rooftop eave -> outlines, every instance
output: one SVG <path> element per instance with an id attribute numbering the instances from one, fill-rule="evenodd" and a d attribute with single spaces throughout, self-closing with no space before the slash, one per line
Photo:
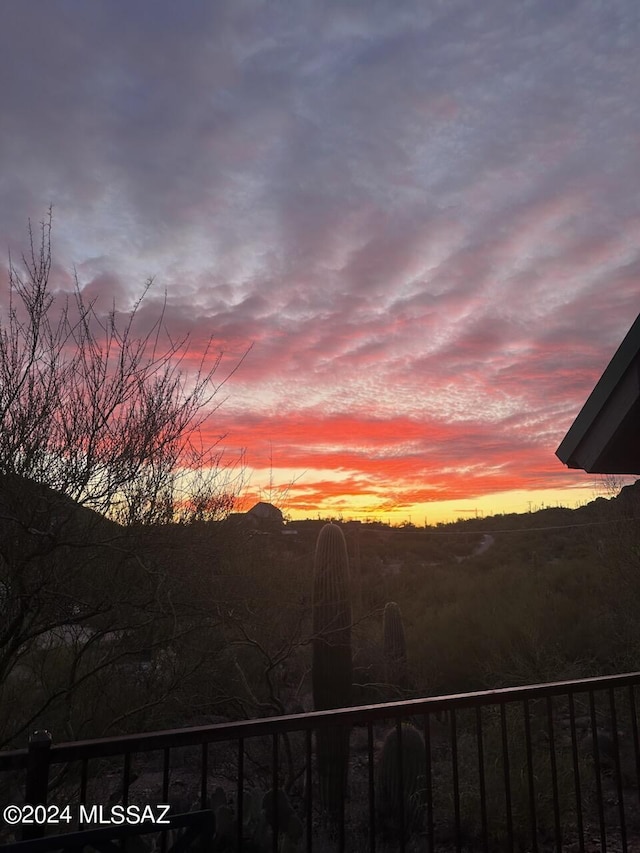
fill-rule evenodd
<path id="1" fill-rule="evenodd" d="M 555 453 L 570 468 L 581 469 L 589 473 L 614 474 L 640 474 L 640 319 L 639 315 Z"/>

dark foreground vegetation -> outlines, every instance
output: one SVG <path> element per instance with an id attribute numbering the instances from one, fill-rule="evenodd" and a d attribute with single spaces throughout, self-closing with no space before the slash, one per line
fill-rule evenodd
<path id="1" fill-rule="evenodd" d="M 238 516 L 216 521 L 122 527 L 64 499 L 45 487 L 5 477 L 0 483 L 0 499 L 5 517 L 22 514 L 19 534 L 5 521 L 4 564 L 21 566 L 20 594 L 3 578 L 5 668 L 1 687 L 0 737 L 4 748 L 23 746 L 30 731 L 44 727 L 64 740 L 313 709 L 311 680 L 312 578 L 316 540 L 323 521 L 292 522 L 283 528 L 255 529 Z M 640 665 L 640 539 L 638 487 L 626 487 L 616 499 L 599 499 L 577 510 L 548 509 L 533 513 L 469 520 L 427 529 L 348 523 L 342 525 L 349 554 L 352 590 L 353 704 L 633 671 Z M 388 601 L 399 604 L 406 640 L 407 678 L 390 681 L 382 656 L 383 612 Z M 45 518 L 54 513 L 64 520 L 59 547 L 51 548 Z M 22 615 L 21 647 L 12 647 L 9 616 L 16 626 Z M 482 554 L 473 554 L 487 533 L 494 541 Z M 30 611 L 21 615 L 20 603 L 29 600 Z"/>
<path id="2" fill-rule="evenodd" d="M 37 644 L 5 682 L 4 725 L 20 730 L 11 746 L 24 746 L 27 731 L 46 728 L 59 740 L 294 713 L 320 707 L 313 682 L 314 640 L 321 629 L 314 621 L 316 547 L 324 522 L 255 525 L 239 514 L 223 520 L 120 528 L 83 512 L 79 517 L 103 533 L 102 547 L 84 548 L 82 561 L 68 574 L 70 594 L 95 603 L 96 615 L 86 621 L 85 630 Z M 638 669 L 639 635 L 634 614 L 638 596 L 638 487 L 627 487 L 614 500 L 599 499 L 577 510 L 550 509 L 528 514 L 469 520 L 432 529 L 350 523 L 329 526 L 343 531 L 349 559 L 351 608 L 352 694 L 335 704 L 361 704 L 607 674 Z M 614 776 L 601 776 L 599 790 L 583 781 L 593 770 L 590 706 L 583 696 L 571 711 L 566 699 L 554 702 L 556 795 L 548 759 L 547 708 L 543 700 L 532 700 L 527 708 L 532 746 L 524 741 L 522 708 L 507 708 L 504 734 L 499 709 L 484 709 L 485 789 L 493 849 L 502 849 L 505 836 L 503 738 L 507 739 L 512 782 L 511 833 L 524 839 L 528 834 L 529 762 L 535 767 L 538 831 L 552 838 L 556 811 L 577 832 L 570 717 L 575 716 L 584 812 L 592 809 L 594 830 L 600 800 L 617 820 Z M 461 832 L 473 849 L 481 831 L 478 807 L 477 718 L 472 708 L 456 713 L 456 756 L 460 802 L 457 826 L 451 815 L 452 734 L 448 718 L 431 716 L 432 809 L 450 816 L 431 827 L 445 850 Z M 268 849 L 271 778 L 269 741 L 246 742 L 245 770 L 247 786 L 245 830 L 259 849 Z M 291 831 L 285 849 L 300 850 L 306 771 L 304 737 L 297 733 L 281 739 L 279 806 Z M 396 752 L 394 720 L 373 727 L 377 774 L 376 810 L 381 843 L 393 844 L 398 832 Z M 403 735 L 407 838 L 425 841 L 424 737 L 421 720 L 410 718 Z M 230 846 L 212 849 L 234 849 L 237 747 L 232 743 L 216 752 L 211 801 Z M 366 732 L 355 727 L 347 753 L 352 837 L 367 826 Z M 198 797 L 199 756 L 187 749 L 172 753 L 171 764 L 178 785 L 171 800 L 189 809 Z M 635 791 L 637 780 L 630 734 L 633 724 L 625 693 L 616 694 L 621 783 Z M 614 766 L 607 693 L 594 703 L 602 773 Z M 118 797 L 122 770 L 106 761 L 91 790 L 100 802 Z M 162 775 L 162 758 L 134 760 L 133 800 Z M 61 568 L 56 569 L 54 588 L 41 587 L 41 601 L 60 595 Z M 25 731 L 17 714 L 41 710 Z M 627 821 L 640 829 L 640 818 L 627 804 Z M 474 554 L 487 535 L 494 541 L 482 554 Z M 84 587 L 76 587 L 91 566 L 96 569 Z M 340 790 L 340 768 L 329 791 Z M 326 850 L 335 849 L 329 825 Z M 30 505 L 39 506 L 35 490 Z"/>

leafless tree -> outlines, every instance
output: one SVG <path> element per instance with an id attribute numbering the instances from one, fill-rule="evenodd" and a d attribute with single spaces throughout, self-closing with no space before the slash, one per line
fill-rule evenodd
<path id="1" fill-rule="evenodd" d="M 228 508 L 229 495 L 220 484 L 220 453 L 202 443 L 199 429 L 217 407 L 216 395 L 230 374 L 220 381 L 215 379 L 222 353 L 214 356 L 212 338 L 204 349 L 196 375 L 182 370 L 187 340 L 173 341 L 164 324 L 164 307 L 149 330 L 139 338 L 132 331 L 143 300 L 153 282 L 148 281 L 141 296 L 121 328 L 115 308 L 105 317 L 100 317 L 93 303 L 86 304 L 77 281 L 73 300 L 56 307 L 49 281 L 51 266 L 51 214 L 42 227 L 40 246 L 36 247 L 30 225 L 30 256 L 23 256 L 26 277 L 10 262 L 10 297 L 8 314 L 0 326 L 0 474 L 17 475 L 45 484 L 99 513 L 127 523 L 183 520 L 192 516 L 211 517 Z"/>
<path id="2" fill-rule="evenodd" d="M 165 325 L 166 301 L 151 327 L 140 335 L 141 307 L 152 282 L 123 321 L 114 308 L 105 316 L 83 297 L 78 280 L 71 298 L 56 302 L 51 283 L 51 209 L 37 241 L 29 224 L 29 251 L 22 256 L 23 270 L 9 260 L 9 305 L 0 317 L 0 708 L 0 745 L 18 744 L 36 724 L 62 727 L 69 738 L 84 733 L 89 713 L 96 713 L 100 731 L 161 703 L 192 664 L 177 653 L 196 629 L 203 635 L 216 628 L 204 601 L 187 600 L 181 578 L 139 546 L 148 527 L 222 518 L 232 507 L 238 486 L 234 469 L 225 465 L 217 446 L 206 445 L 202 429 L 219 404 L 219 390 L 231 374 L 218 378 L 222 355 L 215 353 L 210 339 L 194 372 L 186 369 L 187 339 L 173 340 Z M 116 672 L 121 683 L 133 661 L 137 669 L 130 682 L 138 687 L 122 702 L 122 690 L 109 708 L 104 687 Z M 143 648 L 150 658 L 144 671 L 139 667 Z M 152 652 L 161 648 L 164 654 L 161 667 Z"/>

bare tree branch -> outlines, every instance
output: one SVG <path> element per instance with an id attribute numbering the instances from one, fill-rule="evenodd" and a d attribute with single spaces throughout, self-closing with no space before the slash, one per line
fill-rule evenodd
<path id="1" fill-rule="evenodd" d="M 188 337 L 175 339 L 167 328 L 167 295 L 143 333 L 144 307 L 154 283 L 149 278 L 132 310 L 123 318 L 114 307 L 105 315 L 84 296 L 76 273 L 74 292 L 62 300 L 50 284 L 52 209 L 36 234 L 29 222 L 29 244 L 20 268 L 9 258 L 9 302 L 0 317 L 0 744 L 12 744 L 35 724 L 63 727 L 68 733 L 77 730 L 87 703 L 101 695 L 110 674 L 127 679 L 121 662 L 170 651 L 177 656 L 197 627 L 206 638 L 215 636 L 215 622 L 192 591 L 190 600 L 158 547 L 158 526 L 223 518 L 232 508 L 243 478 L 241 469 L 226 465 L 216 441 L 209 445 L 202 435 L 221 402 L 219 391 L 242 362 L 219 378 L 222 355 L 209 339 L 194 370 L 187 369 Z M 161 703 L 183 677 L 189 677 L 202 664 L 204 647 L 169 681 L 152 665 L 143 696 L 132 674 L 129 705 L 120 690 L 110 719 L 100 724 L 113 726 Z M 142 535 L 153 524 L 155 536 Z"/>

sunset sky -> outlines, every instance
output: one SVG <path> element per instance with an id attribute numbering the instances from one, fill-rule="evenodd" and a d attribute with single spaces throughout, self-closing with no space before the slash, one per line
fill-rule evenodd
<path id="1" fill-rule="evenodd" d="M 231 461 L 243 450 L 248 474 L 243 503 L 272 498 L 290 517 L 338 516 L 432 523 L 469 513 L 522 512 L 540 505 L 574 505 L 594 498 L 595 477 L 564 468 L 554 452 L 640 310 L 640 9 L 637 0 L 333 0 L 252 0 L 30 0 L 0 4 L 0 250 L 5 286 L 8 249 L 15 258 L 25 249 L 27 220 L 41 221 L 52 203 L 55 288 L 72 290 L 74 264 L 84 293 L 126 312 L 150 275 L 156 288 L 143 310 L 151 315 L 167 290 L 167 324 L 176 335 L 189 333 L 194 360 L 211 334 L 225 355 L 219 379 L 252 347 L 221 392 L 209 428 Z"/>

